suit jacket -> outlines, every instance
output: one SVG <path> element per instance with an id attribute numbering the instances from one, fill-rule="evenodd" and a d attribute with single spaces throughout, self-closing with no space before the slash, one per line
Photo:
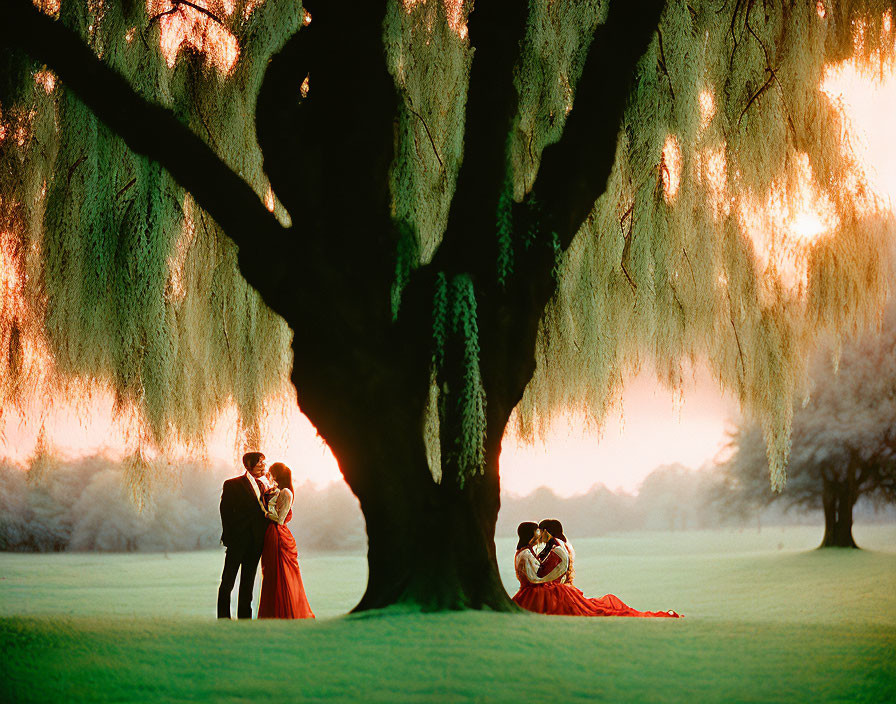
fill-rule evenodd
<path id="1" fill-rule="evenodd" d="M 263 546 L 266 528 L 269 523 L 252 487 L 249 482 L 254 481 L 246 475 L 224 481 L 220 506 L 222 525 L 222 542 L 227 548 L 238 549 L 252 549 L 260 552 Z"/>

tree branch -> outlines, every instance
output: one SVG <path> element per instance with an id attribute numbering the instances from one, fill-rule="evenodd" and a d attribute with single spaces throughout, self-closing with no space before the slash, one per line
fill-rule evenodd
<path id="1" fill-rule="evenodd" d="M 744 116 L 753 104 L 771 85 L 775 78 L 774 74 L 769 70 L 769 77 L 761 87 L 756 91 L 753 94 L 749 99 L 746 105 L 743 109 L 738 119 L 738 124 L 739 126 Z"/>
<path id="2" fill-rule="evenodd" d="M 191 8 L 208 17 L 220 25 L 225 26 L 219 17 L 207 9 L 187 0 L 170 0 L 172 7 L 168 10 L 161 12 L 150 18 L 147 28 L 154 22 L 158 20 L 162 17 L 173 13 L 179 10 L 181 5 Z"/>
<path id="3" fill-rule="evenodd" d="M 72 177 L 77 169 L 87 158 L 86 154 L 81 153 L 83 154 L 69 167 L 67 179 L 67 184 L 70 185 Z"/>
<path id="4" fill-rule="evenodd" d="M 596 200 L 603 192 L 614 164 L 619 128 L 638 62 L 646 50 L 657 28 L 664 1 L 631 2 L 627 0 L 613 0 L 606 23 L 598 27 L 581 77 L 577 85 L 573 106 L 560 140 L 544 149 L 541 165 L 532 192 L 545 210 L 553 216 L 552 227 L 559 234 L 561 247 L 566 248 L 593 208 Z"/>
<path id="5" fill-rule="evenodd" d="M 798 142 L 798 137 L 794 120 L 786 99 L 786 93 L 776 71 L 772 66 L 769 52 L 765 44 L 751 27 L 749 11 L 753 7 L 749 7 L 745 21 L 747 29 L 762 49 L 766 60 L 766 69 L 774 80 L 781 94 L 781 100 L 787 114 L 788 123 L 794 140 Z M 739 124 L 749 106 L 749 103 L 737 122 Z"/>
<path id="6" fill-rule="evenodd" d="M 444 165 L 436 147 L 434 140 L 427 124 L 423 116 L 411 107 L 407 108 L 412 114 L 418 118 L 424 127 L 427 136 L 430 142 L 433 151 L 439 163 L 440 167 L 443 167 Z"/>
<path id="7" fill-rule="evenodd" d="M 673 82 L 670 74 L 669 73 L 665 56 L 663 45 L 662 32 L 658 29 L 657 29 L 659 57 L 659 64 L 663 73 L 667 78 L 673 103 L 675 102 L 675 94 Z"/>
<path id="8" fill-rule="evenodd" d="M 126 192 L 136 183 L 137 179 L 135 176 L 129 182 L 116 193 L 115 200 L 119 198 Z"/>
<path id="9" fill-rule="evenodd" d="M 168 16 L 173 14 L 179 10 L 178 6 L 175 2 L 170 8 L 159 13 L 150 18 L 143 33 L 150 28 L 155 21 L 160 21 L 162 17 Z"/>
<path id="10" fill-rule="evenodd" d="M 469 39 L 475 50 L 475 56 L 472 64 L 468 89 L 464 131 L 465 157 L 458 179 L 457 193 L 461 195 L 462 209 L 467 212 L 472 200 L 492 199 L 495 206 L 506 176 L 506 144 L 509 130 L 516 115 L 518 98 L 514 82 L 514 68 L 518 59 L 528 16 L 528 3 L 517 0 L 483 0 L 476 3 L 468 19 Z M 494 208 L 488 207 L 489 225 L 493 226 Z M 463 198 L 472 188 L 476 193 L 469 199 Z"/>
<path id="11" fill-rule="evenodd" d="M 131 150 L 159 162 L 219 224 L 228 236 L 240 246 L 239 257 L 240 268 L 247 281 L 261 293 L 270 305 L 269 293 L 287 273 L 289 258 L 282 255 L 292 242 L 289 234 L 265 208 L 260 198 L 248 184 L 231 170 L 211 149 L 168 110 L 139 96 L 121 75 L 101 62 L 74 32 L 36 10 L 28 0 L 10 0 L 6 4 L 4 20 L 0 27 L 0 45 L 18 48 L 51 67 L 61 79 L 109 128 L 121 136 Z"/>
<path id="12" fill-rule="evenodd" d="M 271 60 L 265 73 L 256 102 L 256 133 L 263 157 L 263 167 L 270 180 L 274 191 L 290 215 L 294 224 L 298 222 L 303 202 L 319 200 L 320 196 L 306 190 L 307 184 L 303 183 L 302 166 L 315 157 L 302 144 L 305 138 L 301 117 L 311 106 L 302 106 L 301 83 L 310 70 L 310 55 L 316 32 L 310 28 L 294 34 Z"/>
<path id="13" fill-rule="evenodd" d="M 534 246 L 515 250 L 514 272 L 505 286 L 498 285 L 496 220 L 498 196 L 503 192 L 506 169 L 506 140 L 519 103 L 511 76 L 527 12 L 526 3 L 488 3 L 483 0 L 470 18 L 470 38 L 477 51 L 472 65 L 465 140 L 465 157 L 445 237 L 431 264 L 416 271 L 410 286 L 423 288 L 434 279 L 434 271 L 472 273 L 476 280 L 481 350 L 480 367 L 488 400 L 489 434 L 501 429 L 535 370 L 535 349 L 539 322 L 557 285 L 554 270 L 557 238 L 562 249 L 566 249 L 603 191 L 614 164 L 620 124 L 637 63 L 656 29 L 663 0 L 634 3 L 624 0 L 614 0 L 607 25 L 598 28 L 579 84 L 575 103 L 559 143 L 545 149 L 534 191 L 535 199 L 513 206 L 513 231 L 541 233 Z"/>
<path id="14" fill-rule="evenodd" d="M 312 21 L 285 44 L 270 62 L 257 101 L 257 131 L 266 169 L 277 194 L 296 222 L 316 235 L 306 246 L 317 267 L 331 267 L 338 291 L 354 294 L 353 309 L 359 309 L 358 299 L 369 302 L 372 295 L 387 302 L 394 268 L 394 231 L 391 218 L 391 195 L 388 175 L 394 156 L 394 122 L 397 106 L 396 89 L 385 60 L 382 36 L 386 0 L 345 0 L 338 4 L 328 0 L 306 0 L 303 4 Z M 310 86 L 306 96 L 302 98 L 300 87 L 307 74 Z"/>
<path id="15" fill-rule="evenodd" d="M 498 201 L 504 188 L 507 174 L 506 146 L 508 136 L 518 109 L 518 96 L 514 81 L 514 67 L 518 59 L 528 16 L 528 3 L 523 0 L 478 0 L 468 19 L 469 39 L 475 50 L 470 76 L 465 115 L 464 140 L 464 158 L 458 176 L 445 236 L 434 260 L 436 267 L 444 269 L 454 268 L 479 274 L 494 274 L 496 252 L 495 223 Z"/>

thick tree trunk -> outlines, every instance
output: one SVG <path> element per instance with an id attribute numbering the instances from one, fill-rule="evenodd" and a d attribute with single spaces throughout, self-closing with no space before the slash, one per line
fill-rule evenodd
<path id="1" fill-rule="evenodd" d="M 354 610 L 361 611 L 399 604 L 410 604 L 428 611 L 472 608 L 508 611 L 515 609 L 499 577 L 494 541 L 499 501 L 499 488 L 496 470 L 468 480 L 463 489 L 446 477 L 444 483 L 435 483 L 428 466 L 418 428 L 406 428 L 407 433 L 365 433 L 359 440 L 366 446 L 357 448 L 363 457 L 381 459 L 363 462 L 364 468 L 345 465 L 343 471 L 352 489 L 358 496 L 367 527 L 369 576 L 365 594 Z M 389 462 L 389 472 L 382 472 L 382 461 Z"/>
<path id="2" fill-rule="evenodd" d="M 835 547 L 858 548 L 852 536 L 853 510 L 856 499 L 848 484 L 824 480 L 823 497 L 823 505 L 825 516 L 825 532 L 820 548 Z"/>
<path id="3" fill-rule="evenodd" d="M 411 502 L 412 510 L 396 512 L 392 510 L 394 495 L 387 486 L 364 497 L 362 508 L 367 524 L 369 577 L 365 594 L 354 610 L 362 611 L 409 603 L 426 611 L 470 609 L 515 610 L 500 579 L 495 552 L 494 535 L 496 512 L 488 509 L 489 500 L 473 487 L 464 490 L 433 484 L 418 495 L 402 497 L 401 502 Z"/>
<path id="4" fill-rule="evenodd" d="M 429 466 L 423 436 L 423 413 L 428 392 L 427 362 L 418 369 L 408 360 L 389 363 L 383 358 L 375 365 L 380 374 L 366 383 L 339 384 L 320 375 L 304 375 L 294 368 L 294 380 L 301 391 L 302 407 L 335 454 L 344 478 L 359 501 L 365 519 L 368 539 L 368 585 L 354 612 L 404 605 L 429 611 L 464 609 L 516 610 L 499 576 L 494 541 L 500 494 L 497 462 L 506 416 L 486 447 L 485 473 L 468 478 L 461 487 L 450 467 L 443 466 L 443 482 L 435 482 Z"/>

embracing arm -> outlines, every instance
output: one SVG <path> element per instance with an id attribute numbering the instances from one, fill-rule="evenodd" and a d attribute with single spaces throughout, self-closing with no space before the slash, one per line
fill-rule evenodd
<path id="1" fill-rule="evenodd" d="M 267 517 L 271 520 L 279 524 L 283 524 L 291 508 L 293 501 L 293 496 L 289 489 L 282 489 L 268 508 Z"/>
<path id="2" fill-rule="evenodd" d="M 539 566 L 538 558 L 528 550 L 526 550 L 519 554 L 518 560 L 520 560 L 523 571 L 527 579 L 533 584 L 544 583 L 546 580 L 538 576 Z"/>
<path id="3" fill-rule="evenodd" d="M 569 565 L 569 556 L 565 549 L 557 544 L 551 551 L 541 564 L 538 570 L 539 582 L 550 582 L 556 580 L 566 573 Z"/>

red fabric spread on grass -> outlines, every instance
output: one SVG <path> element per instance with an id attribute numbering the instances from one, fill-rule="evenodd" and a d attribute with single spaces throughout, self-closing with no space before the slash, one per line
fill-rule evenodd
<path id="1" fill-rule="evenodd" d="M 276 618 L 293 619 L 314 617 L 306 596 L 298 563 L 298 555 L 294 538 L 286 524 L 293 518 L 290 510 L 283 525 L 272 522 L 266 530 L 261 560 L 262 574 L 262 582 L 258 614 L 258 618 Z"/>
<path id="2" fill-rule="evenodd" d="M 513 601 L 526 610 L 549 615 L 587 616 L 667 617 L 676 618 L 681 616 L 673 611 L 638 611 L 628 606 L 612 593 L 599 598 L 586 598 L 583 592 L 574 586 L 556 581 L 544 584 L 532 584 L 519 569 L 517 574 L 520 584 L 520 589 L 513 597 Z"/>

